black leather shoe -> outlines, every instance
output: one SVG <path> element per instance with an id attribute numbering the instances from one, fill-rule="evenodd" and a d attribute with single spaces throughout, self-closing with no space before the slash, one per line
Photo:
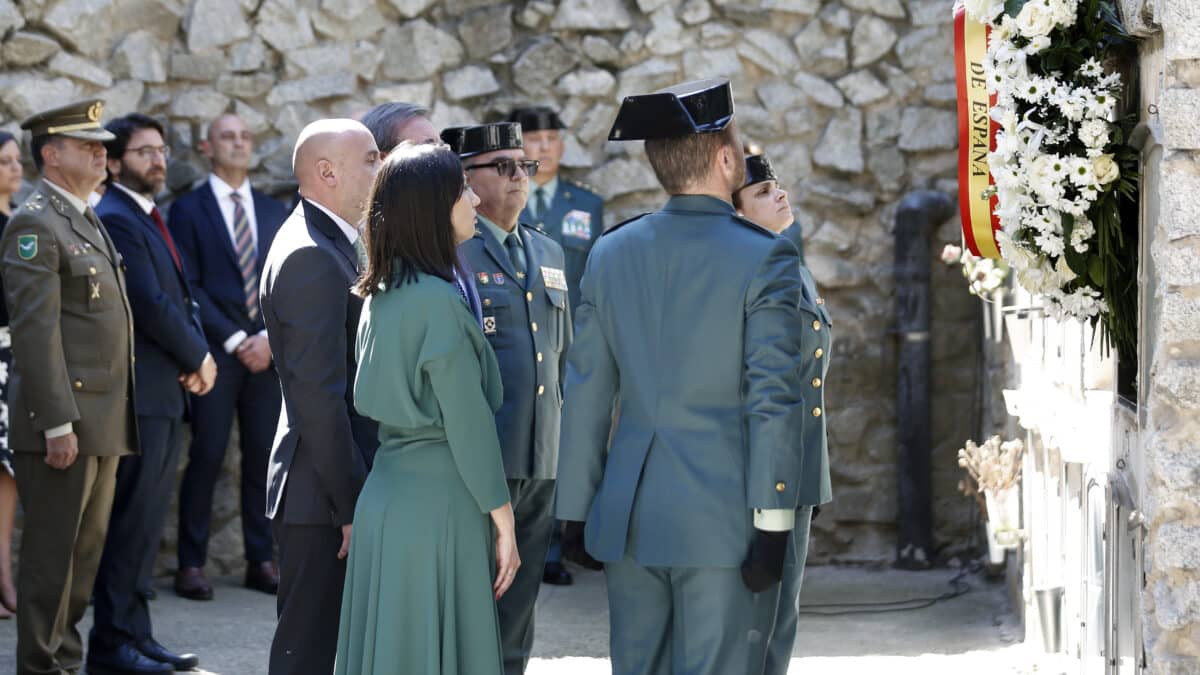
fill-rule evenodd
<path id="1" fill-rule="evenodd" d="M 148 675 L 173 673 L 175 669 L 171 664 L 156 660 L 144 654 L 131 644 L 125 643 L 115 647 L 99 649 L 92 648 L 87 655 L 86 672 L 90 675 Z"/>
<path id="2" fill-rule="evenodd" d="M 184 567 L 177 572 L 174 583 L 174 590 L 179 596 L 187 599 L 207 601 L 213 599 L 213 588 L 206 578 L 201 568 L 195 567 Z"/>
<path id="3" fill-rule="evenodd" d="M 279 583 L 279 574 L 278 569 L 274 563 L 270 561 L 248 563 L 245 578 L 245 587 L 254 590 L 276 595 Z"/>
<path id="4" fill-rule="evenodd" d="M 573 577 L 569 571 L 559 562 L 547 562 L 544 567 L 543 582 L 549 584 L 559 586 L 568 586 L 573 584 Z"/>
<path id="5" fill-rule="evenodd" d="M 177 671 L 191 670 L 199 665 L 199 658 L 193 654 L 176 654 L 168 650 L 151 637 L 137 643 L 137 649 L 144 655 L 154 660 L 169 664 Z"/>

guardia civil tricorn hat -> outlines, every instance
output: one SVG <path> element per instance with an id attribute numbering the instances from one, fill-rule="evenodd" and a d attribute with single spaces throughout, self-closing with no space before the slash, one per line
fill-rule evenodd
<path id="1" fill-rule="evenodd" d="M 735 113 L 730 81 L 721 79 L 708 79 L 680 84 L 649 94 L 628 96 L 623 101 L 609 135 L 610 141 L 624 141 L 669 138 L 721 131 L 727 127 Z"/>
<path id="2" fill-rule="evenodd" d="M 441 139 L 462 159 L 492 151 L 523 148 L 523 143 L 521 125 L 513 122 L 502 122 L 493 124 L 470 126 L 450 127 L 442 130 Z"/>
<path id="3" fill-rule="evenodd" d="M 104 101 L 100 99 L 91 99 L 62 106 L 34 114 L 21 122 L 21 128 L 29 130 L 34 138 L 52 135 L 67 136 L 83 140 L 107 142 L 115 139 L 114 135 L 101 126 L 100 121 L 103 113 Z"/>
<path id="4" fill-rule="evenodd" d="M 779 181 L 769 160 L 765 154 L 754 154 L 745 157 L 746 179 L 745 186 L 768 181 Z"/>
<path id="5" fill-rule="evenodd" d="M 563 130 L 566 126 L 554 110 L 545 106 L 531 106 L 514 109 L 509 116 L 507 121 L 519 123 L 523 132 L 528 132 L 546 130 Z"/>

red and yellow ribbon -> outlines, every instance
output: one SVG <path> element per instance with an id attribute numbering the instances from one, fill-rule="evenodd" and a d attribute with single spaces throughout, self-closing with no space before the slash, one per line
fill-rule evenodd
<path id="1" fill-rule="evenodd" d="M 959 199 L 964 241 L 974 256 L 999 259 L 1001 255 L 994 234 L 999 228 L 999 219 L 993 215 L 996 202 L 995 196 L 988 198 L 981 196 L 992 183 L 987 156 L 994 147 L 997 125 L 989 116 L 994 99 L 989 96 L 983 65 L 986 54 L 989 28 L 967 15 L 962 0 L 956 0 L 954 11 L 955 51 L 959 136 Z"/>

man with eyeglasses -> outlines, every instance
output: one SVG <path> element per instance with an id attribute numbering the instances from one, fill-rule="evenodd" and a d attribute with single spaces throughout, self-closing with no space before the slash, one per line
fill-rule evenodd
<path id="1" fill-rule="evenodd" d="M 96 210 L 124 261 L 135 330 L 135 396 L 140 454 L 120 460 L 108 535 L 94 589 L 94 624 L 89 637 L 87 664 L 89 673 L 166 673 L 194 668 L 199 660 L 192 654 L 176 654 L 164 648 L 153 637 L 147 599 L 138 590 L 148 584 L 175 481 L 189 394 L 204 395 L 212 388 L 218 369 L 205 340 L 182 260 L 154 199 L 164 186 L 169 152 L 161 123 L 145 115 L 135 113 L 110 121 L 105 127 L 114 137 L 107 143 L 108 187 Z"/>
<path id="2" fill-rule="evenodd" d="M 109 522 L 119 458 L 138 451 L 133 399 L 133 324 L 120 257 L 99 218 L 85 200 L 105 176 L 107 154 L 103 143 L 114 137 L 100 125 L 104 101 L 92 99 L 35 114 L 20 124 L 32 134 L 31 151 L 42 178 L 9 222 L 0 241 L 0 269 L 3 273 L 14 360 L 9 393 L 9 440 L 24 515 L 18 585 L 16 674 L 76 673 L 82 665 L 83 645 L 77 626 L 86 611 Z"/>
<path id="3" fill-rule="evenodd" d="M 529 192 L 529 177 L 537 173 L 538 163 L 525 157 L 520 124 L 500 123 L 487 125 L 448 128 L 440 135 L 461 157 L 469 185 L 480 199 L 475 236 L 459 247 L 470 267 L 481 299 L 484 332 L 497 356 L 505 395 L 496 420 L 516 523 L 516 537 L 523 564 L 508 592 L 498 602 L 505 675 L 521 675 L 527 665 L 534 635 L 534 610 L 551 533 L 560 422 L 562 368 L 571 337 L 563 248 L 540 230 L 518 222 Z"/>
<path id="4" fill-rule="evenodd" d="M 254 135 L 237 115 L 226 113 L 211 122 L 199 147 L 213 169 L 208 179 L 173 203 L 168 222 L 196 295 L 202 327 L 221 374 L 211 394 L 194 400 L 191 421 L 192 436 L 187 465 L 179 488 L 178 567 L 173 590 L 184 599 L 211 600 L 215 590 L 205 574 L 214 493 L 236 418 L 241 462 L 241 515 L 244 555 L 246 560 L 245 587 L 273 594 L 279 585 L 269 520 L 265 516 L 267 469 L 281 404 L 280 387 L 259 306 L 259 281 L 268 249 L 288 214 L 283 204 L 252 187 L 248 176 L 254 148 Z"/>

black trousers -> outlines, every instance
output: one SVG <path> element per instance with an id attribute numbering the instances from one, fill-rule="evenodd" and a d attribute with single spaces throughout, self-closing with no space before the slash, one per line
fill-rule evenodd
<path id="1" fill-rule="evenodd" d="M 278 624 L 270 650 L 269 675 L 327 675 L 333 671 L 337 645 L 343 587 L 348 562 L 337 558 L 342 539 L 341 529 L 330 525 L 300 525 L 283 523 L 283 505 L 271 524 L 279 548 L 280 583 L 277 596 Z"/>
<path id="2" fill-rule="evenodd" d="M 528 662 L 534 638 L 534 612 L 552 529 L 555 522 L 553 511 L 555 481 L 551 479 L 508 480 L 515 521 L 515 534 L 519 555 L 522 563 L 510 588 L 497 604 L 498 610 L 505 675 L 523 675 Z"/>
<path id="3" fill-rule="evenodd" d="M 90 647 L 112 647 L 125 642 L 134 642 L 153 636 L 148 603 L 137 590 L 145 584 L 146 570 L 151 569 L 159 547 L 174 485 L 181 448 L 182 419 L 176 418 L 138 415 L 140 455 L 123 457 L 117 469 L 115 495 L 105 544 L 93 592 L 94 606 L 94 624 L 89 637 Z"/>
<path id="4" fill-rule="evenodd" d="M 265 562 L 273 559 L 271 526 L 265 515 L 267 468 L 281 404 L 281 393 L 278 378 L 273 368 L 253 375 L 235 358 L 222 352 L 214 355 L 220 374 L 212 390 L 205 396 L 192 398 L 192 441 L 180 490 L 178 560 L 180 567 L 203 567 L 206 561 L 214 492 L 221 471 L 235 415 L 238 423 L 241 457 L 241 515 L 246 559 L 250 562 Z"/>

